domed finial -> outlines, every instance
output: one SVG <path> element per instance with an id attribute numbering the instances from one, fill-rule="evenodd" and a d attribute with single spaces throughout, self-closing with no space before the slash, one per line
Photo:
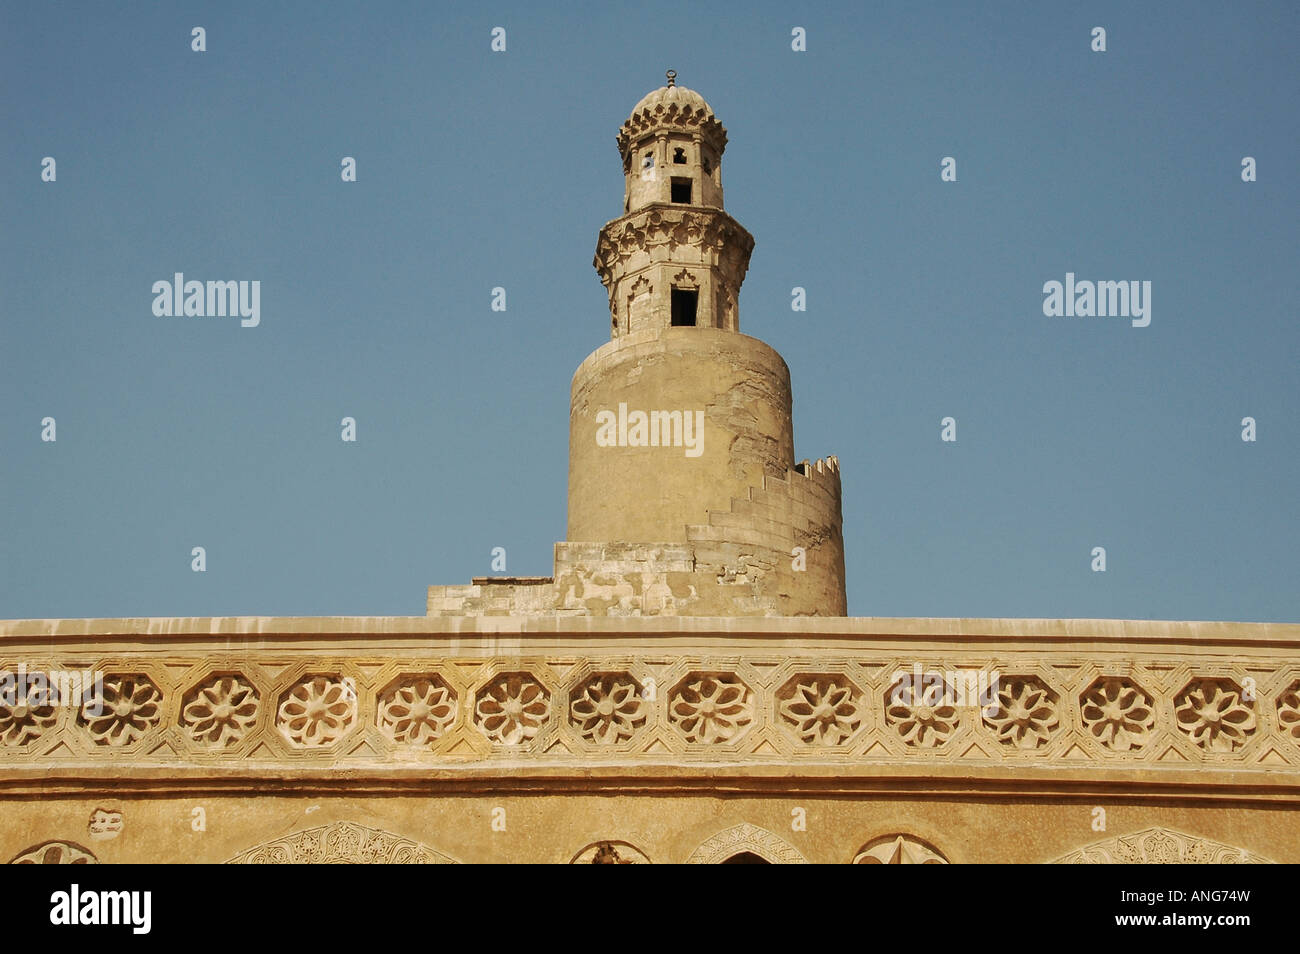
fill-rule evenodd
<path id="1" fill-rule="evenodd" d="M 668 87 L 673 87 L 675 85 L 675 81 L 677 74 L 675 70 L 671 69 L 666 71 L 667 83 Z"/>

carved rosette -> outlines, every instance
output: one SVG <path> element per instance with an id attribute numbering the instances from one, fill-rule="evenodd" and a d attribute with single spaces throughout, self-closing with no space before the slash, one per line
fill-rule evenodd
<path id="1" fill-rule="evenodd" d="M 1293 742 L 1300 744 L 1300 681 L 1292 683 L 1277 699 L 1277 719 L 1279 732 Z"/>
<path id="2" fill-rule="evenodd" d="M 518 745 L 533 740 L 550 716 L 550 693 L 532 674 L 515 672 L 500 675 L 480 690 L 475 707 L 476 723 L 481 731 L 493 742 L 500 745 Z"/>
<path id="3" fill-rule="evenodd" d="M 617 744 L 631 738 L 647 721 L 649 706 L 642 697 L 641 689 L 628 673 L 595 674 L 572 692 L 570 702 L 570 721 L 584 741 L 604 745 Z"/>
<path id="4" fill-rule="evenodd" d="M 1150 695 L 1136 683 L 1125 677 L 1106 676 L 1096 679 L 1080 697 L 1080 714 L 1084 726 L 1092 737 L 1109 749 L 1121 752 L 1139 749 L 1151 738 L 1156 722 L 1154 703 Z"/>
<path id="5" fill-rule="evenodd" d="M 56 725 L 58 713 L 54 705 L 50 704 L 50 692 L 40 685 L 25 684 L 23 688 L 21 699 L 17 698 L 19 693 L 17 687 L 11 688 L 9 698 L 14 705 L 0 705 L 0 746 L 21 746 L 38 738 Z"/>
<path id="6" fill-rule="evenodd" d="M 707 744 L 727 743 L 735 739 L 754 721 L 753 693 L 745 683 L 733 674 L 705 674 L 695 673 L 682 680 L 670 695 L 669 710 L 670 721 L 688 742 Z"/>
<path id="7" fill-rule="evenodd" d="M 1207 752 L 1226 753 L 1241 749 L 1255 729 L 1257 722 L 1253 704 L 1243 701 L 1240 687 L 1230 679 L 1202 678 L 1190 681 L 1175 698 L 1175 715 L 1178 728 L 1190 737 L 1194 744 Z"/>
<path id="8" fill-rule="evenodd" d="M 1036 676 L 1003 676 L 999 682 L 996 702 L 985 707 L 982 712 L 983 721 L 994 733 L 998 741 L 1004 745 L 1027 751 L 1039 749 L 1047 744 L 1058 725 L 1058 696 Z"/>
<path id="9" fill-rule="evenodd" d="M 955 702 L 956 695 L 952 686 L 941 676 L 922 679 L 919 686 L 912 678 L 897 680 L 885 689 L 885 722 L 896 730 L 903 743 L 910 748 L 936 748 L 949 740 L 957 729 L 960 717 Z"/>
<path id="10" fill-rule="evenodd" d="M 422 745 L 435 742 L 443 736 L 455 720 L 457 709 L 457 697 L 449 686 L 437 675 L 423 675 L 403 678 L 389 687 L 378 699 L 378 724 L 381 731 L 395 742 L 412 745 Z"/>
<path id="11" fill-rule="evenodd" d="M 181 723 L 190 739 L 201 746 L 218 749 L 235 744 L 245 737 L 256 721 L 260 699 L 255 688 L 238 675 L 218 675 L 194 688 L 184 699 L 181 715 Z"/>
<path id="12" fill-rule="evenodd" d="M 805 675 L 796 676 L 785 684 L 777 693 L 777 707 L 781 720 L 803 744 L 830 747 L 842 745 L 854 735 L 862 725 L 861 697 L 855 685 L 842 675 Z"/>
<path id="13" fill-rule="evenodd" d="M 277 716 L 277 726 L 286 739 L 293 745 L 300 748 L 314 748 L 328 745 L 337 741 L 349 732 L 355 723 L 357 715 L 357 696 L 351 680 L 335 675 L 321 675 L 304 676 L 282 697 Z"/>
<path id="14" fill-rule="evenodd" d="M 143 737 L 147 732 L 162 722 L 162 693 L 152 680 L 141 674 L 113 674 L 104 676 L 102 695 L 83 701 L 79 714 L 79 720 L 97 745 L 117 748 L 129 745 Z"/>

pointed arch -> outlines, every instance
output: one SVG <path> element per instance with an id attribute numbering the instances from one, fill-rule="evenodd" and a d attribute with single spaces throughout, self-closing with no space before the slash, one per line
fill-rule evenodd
<path id="1" fill-rule="evenodd" d="M 428 846 L 392 832 L 369 828 L 347 821 L 339 822 L 304 830 L 246 849 L 228 860 L 227 864 L 298 864 L 309 863 L 414 864 L 435 864 L 458 863 L 453 859 Z"/>
<path id="2" fill-rule="evenodd" d="M 779 837 L 763 829 L 748 823 L 742 823 L 717 833 L 699 846 L 687 860 L 687 864 L 719 864 L 736 855 L 748 853 L 772 864 L 807 864 L 808 862 L 797 849 Z"/>
<path id="3" fill-rule="evenodd" d="M 1249 851 L 1209 839 L 1157 826 L 1125 835 L 1117 836 L 1095 842 L 1056 858 L 1050 863 L 1063 864 L 1155 864 L 1240 863 L 1273 864 L 1271 860 Z"/>

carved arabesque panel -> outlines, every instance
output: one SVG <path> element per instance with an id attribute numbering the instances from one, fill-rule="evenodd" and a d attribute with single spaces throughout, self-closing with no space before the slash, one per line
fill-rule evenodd
<path id="1" fill-rule="evenodd" d="M 1245 850 L 1210 840 L 1159 827 L 1153 827 L 1133 833 L 1105 839 L 1059 857 L 1052 862 L 1059 864 L 1193 864 L 1272 863 L 1266 858 Z"/>
<path id="2" fill-rule="evenodd" d="M 772 833 L 749 823 L 741 823 L 716 834 L 700 845 L 687 860 L 687 864 L 718 864 L 741 853 L 750 853 L 772 864 L 807 864 L 806 860 L 800 852 L 791 845 Z"/>
<path id="3" fill-rule="evenodd" d="M 425 845 L 400 835 L 343 821 L 302 831 L 256 846 L 238 854 L 225 863 L 232 864 L 438 864 L 456 863 L 453 859 Z"/>

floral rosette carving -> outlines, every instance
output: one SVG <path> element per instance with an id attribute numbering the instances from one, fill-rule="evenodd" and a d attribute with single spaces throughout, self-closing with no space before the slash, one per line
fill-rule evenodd
<path id="1" fill-rule="evenodd" d="M 1300 682 L 1296 682 L 1286 689 L 1279 698 L 1277 704 L 1277 713 L 1279 729 L 1282 734 L 1289 737 L 1293 741 L 1300 744 Z"/>
<path id="2" fill-rule="evenodd" d="M 983 720 L 994 732 L 999 743 L 1023 750 L 1034 750 L 1047 744 L 1058 725 L 1057 696 L 1036 677 L 1004 677 L 1000 679 L 996 703 L 983 708 Z"/>
<path id="3" fill-rule="evenodd" d="M 725 743 L 735 738 L 753 721 L 754 715 L 751 691 L 739 678 L 731 674 L 719 675 L 697 675 L 682 683 L 672 696 L 669 708 L 670 719 L 689 742 L 706 744 Z"/>
<path id="4" fill-rule="evenodd" d="M 160 724 L 162 716 L 162 692 L 147 676 L 137 674 L 104 676 L 101 692 L 83 702 L 80 712 L 80 720 L 96 744 L 114 747 L 126 746 L 140 739 L 151 729 Z"/>
<path id="5" fill-rule="evenodd" d="M 259 700 L 256 690 L 239 676 L 223 675 L 214 677 L 192 691 L 183 706 L 181 722 L 190 738 L 195 742 L 211 748 L 224 748 L 241 740 L 255 723 Z"/>
<path id="6" fill-rule="evenodd" d="M 379 699 L 378 726 L 388 737 L 399 743 L 421 745 L 433 742 L 444 736 L 456 717 L 456 695 L 437 677 L 416 677 L 402 682 L 393 687 Z"/>
<path id="7" fill-rule="evenodd" d="M 592 677 L 573 693 L 570 704 L 570 715 L 572 723 L 585 741 L 605 745 L 617 744 L 632 737 L 648 719 L 648 706 L 641 696 L 640 688 L 628 674 L 601 674 Z"/>
<path id="8" fill-rule="evenodd" d="M 1103 677 L 1092 684 L 1080 699 L 1080 711 L 1083 724 L 1092 737 L 1108 748 L 1117 751 L 1128 751 L 1142 747 L 1149 738 L 1155 726 L 1156 716 L 1152 698 L 1136 683 L 1124 677 Z"/>
<path id="9" fill-rule="evenodd" d="M 343 737 L 355 724 L 357 704 L 355 689 L 350 680 L 328 675 L 307 676 L 295 684 L 281 701 L 277 716 L 277 725 L 286 738 L 295 746 L 307 748 L 328 745 Z"/>
<path id="10" fill-rule="evenodd" d="M 1256 727 L 1254 707 L 1243 700 L 1240 689 L 1229 680 L 1215 679 L 1198 679 L 1189 683 L 1175 699 L 1175 714 L 1177 725 L 1198 747 L 1211 752 L 1231 752 L 1243 746 Z"/>
<path id="11" fill-rule="evenodd" d="M 20 690 L 16 685 L 7 690 L 0 689 L 0 698 L 4 698 L 4 704 L 0 704 L 0 745 L 11 746 L 20 746 L 38 738 L 56 724 L 58 710 L 51 704 L 49 690 L 42 686 L 27 683 Z"/>
<path id="12" fill-rule="evenodd" d="M 893 726 L 907 746 L 917 748 L 935 748 L 947 742 L 955 732 L 959 722 L 959 714 L 955 703 L 955 692 L 942 676 L 917 680 L 905 672 L 904 677 L 886 690 L 885 718 L 887 724 Z"/>
<path id="13" fill-rule="evenodd" d="M 538 734 L 550 715 L 550 698 L 544 686 L 528 673 L 513 673 L 500 676 L 481 690 L 475 707 L 476 721 L 481 731 L 494 743 L 504 745 L 518 745 L 531 740 Z"/>
<path id="14" fill-rule="evenodd" d="M 789 694 L 778 700 L 778 713 L 803 743 L 811 745 L 832 747 L 842 744 L 855 734 L 863 721 L 857 694 L 853 685 L 839 676 L 803 676 L 789 682 L 783 691 Z"/>

